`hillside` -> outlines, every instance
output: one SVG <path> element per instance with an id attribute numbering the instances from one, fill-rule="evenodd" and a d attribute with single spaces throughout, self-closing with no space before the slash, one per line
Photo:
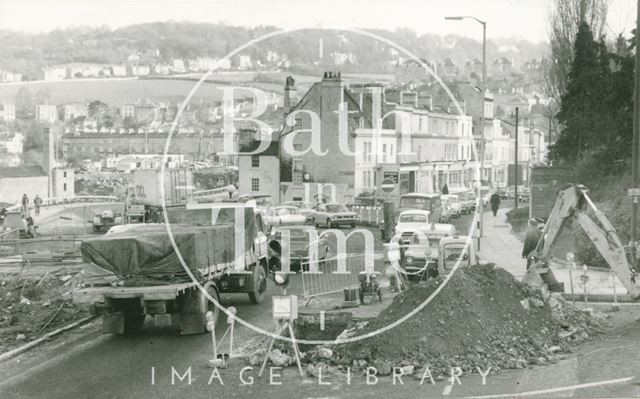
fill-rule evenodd
<path id="1" fill-rule="evenodd" d="M 176 22 L 157 22 L 129 26 L 113 30 L 106 27 L 95 28 L 77 27 L 38 34 L 0 30 L 0 68 L 12 72 L 23 73 L 23 80 L 33 80 L 41 78 L 43 67 L 72 62 L 124 63 L 130 55 L 158 50 L 157 60 L 166 62 L 176 58 L 194 58 L 199 56 L 222 57 L 230 51 L 252 39 L 277 29 L 270 26 L 250 28 L 220 24 Z M 306 30 L 269 39 L 261 44 L 247 49 L 246 53 L 256 60 L 267 61 L 269 52 L 288 57 L 292 65 L 321 67 L 325 64 L 332 65 L 334 61 L 330 54 L 337 53 L 354 55 L 341 65 L 343 71 L 360 72 L 388 72 L 397 57 L 389 47 L 364 36 L 346 32 L 330 33 L 318 30 Z M 449 57 L 460 67 L 473 58 L 480 58 L 480 44 L 475 40 L 454 35 L 441 36 L 434 34 L 418 35 L 409 29 L 399 29 L 395 31 L 377 30 L 371 32 L 392 40 L 422 58 L 439 62 Z M 547 43 L 532 43 L 524 40 L 506 38 L 487 41 L 487 51 L 489 63 L 500 57 L 510 58 L 518 69 L 527 60 L 544 57 L 548 51 Z M 318 41 L 323 38 L 324 57 L 319 59 Z"/>

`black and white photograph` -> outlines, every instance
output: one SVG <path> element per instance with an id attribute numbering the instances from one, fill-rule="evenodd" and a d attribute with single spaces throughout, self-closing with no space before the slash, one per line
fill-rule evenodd
<path id="1" fill-rule="evenodd" d="M 640 0 L 0 0 L 0 399 L 280 398 L 640 398 L 640 34 Z"/>

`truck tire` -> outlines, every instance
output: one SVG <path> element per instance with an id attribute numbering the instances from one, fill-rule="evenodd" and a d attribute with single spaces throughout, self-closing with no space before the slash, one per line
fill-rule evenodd
<path id="1" fill-rule="evenodd" d="M 251 304 L 259 304 L 263 302 L 266 297 L 267 285 L 267 275 L 264 266 L 261 264 L 257 264 L 253 266 L 252 275 L 252 281 L 253 287 L 252 291 L 248 293 Z"/>
<path id="2" fill-rule="evenodd" d="M 139 332 L 143 328 L 146 316 L 145 314 L 134 311 L 124 311 L 124 334 L 134 334 Z"/>
<path id="3" fill-rule="evenodd" d="M 122 303 L 122 310 L 124 321 L 124 334 L 134 334 L 139 332 L 143 327 L 146 316 L 143 312 L 143 309 L 139 301 L 140 300 L 124 300 Z"/>

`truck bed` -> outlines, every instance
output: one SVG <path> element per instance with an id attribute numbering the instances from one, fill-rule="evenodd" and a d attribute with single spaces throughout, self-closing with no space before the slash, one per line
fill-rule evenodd
<path id="1" fill-rule="evenodd" d="M 105 286 L 103 287 L 90 287 L 77 290 L 73 292 L 73 301 L 77 303 L 88 303 L 92 304 L 96 302 L 102 302 L 107 298 L 114 298 L 118 299 L 129 298 L 140 298 L 146 300 L 168 300 L 175 299 L 178 295 L 186 290 L 196 286 L 193 282 L 173 284 L 150 286 L 120 287 Z"/>

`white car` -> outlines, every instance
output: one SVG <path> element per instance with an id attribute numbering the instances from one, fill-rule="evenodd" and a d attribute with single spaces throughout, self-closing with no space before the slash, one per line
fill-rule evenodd
<path id="1" fill-rule="evenodd" d="M 410 242 L 414 232 L 429 227 L 430 219 L 430 211 L 422 210 L 408 210 L 400 213 L 395 228 L 395 232 L 398 237 L 401 244 L 407 244 Z"/>
<path id="2" fill-rule="evenodd" d="M 300 211 L 297 207 L 293 206 L 276 206 L 273 212 L 273 216 L 270 216 L 271 220 L 274 225 L 302 225 L 306 224 L 309 219 L 304 215 Z"/>

